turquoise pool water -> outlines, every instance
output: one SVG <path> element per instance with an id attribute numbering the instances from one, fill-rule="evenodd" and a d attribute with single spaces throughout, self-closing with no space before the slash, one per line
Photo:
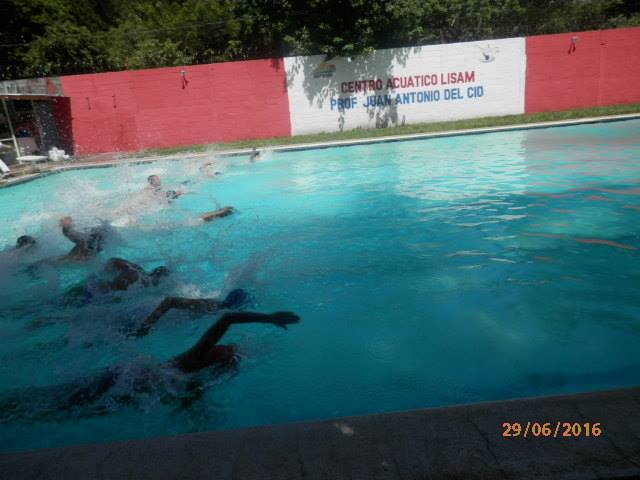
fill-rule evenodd
<path id="1" fill-rule="evenodd" d="M 253 165 L 246 158 L 208 159 L 222 175 L 202 176 L 198 169 L 205 158 L 69 172 L 0 190 L 0 249 L 9 247 L 24 232 L 39 238 L 40 249 L 20 259 L 5 251 L 0 261 L 0 450 L 19 450 L 463 403 L 637 385 L 640 378 L 640 120 L 274 154 Z M 125 337 L 165 295 L 216 296 L 239 286 L 253 292 L 257 311 L 291 310 L 303 319 L 285 331 L 268 325 L 235 325 L 223 343 L 236 343 L 243 359 L 235 370 L 219 376 L 205 371 L 197 375 L 204 395 L 189 405 L 179 405 L 181 385 L 190 380 L 155 365 L 189 348 L 215 319 L 173 311 L 146 337 L 137 341 Z M 99 298 L 88 304 L 65 304 L 64 292 L 99 269 L 110 256 L 121 256 L 149 269 L 165 264 L 173 271 L 170 280 L 158 287 Z M 30 267 L 40 259 L 65 253 L 72 246 L 57 229 L 57 219 L 67 213 L 87 227 L 105 219 L 116 224 L 103 253 L 84 265 Z M 128 372 L 117 388 L 90 405 L 65 410 L 54 407 L 65 384 L 89 377 L 114 364 Z M 168 206 L 140 195 L 148 174 L 160 173 L 166 186 L 190 192 Z M 205 225 L 193 221 L 197 214 L 225 204 L 237 207 L 237 214 Z M 140 372 L 152 373 L 158 388 L 132 394 L 132 384 Z M 126 404 L 116 401 L 124 392 L 133 398 Z"/>

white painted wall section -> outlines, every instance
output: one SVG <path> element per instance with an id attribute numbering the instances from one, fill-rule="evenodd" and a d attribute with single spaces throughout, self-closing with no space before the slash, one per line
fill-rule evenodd
<path id="1" fill-rule="evenodd" d="M 379 50 L 368 56 L 356 57 L 351 60 L 339 57 L 324 62 L 324 56 L 297 57 L 285 57 L 285 63 L 291 120 L 292 135 L 407 124 L 524 113 L 526 55 L 524 38 L 507 39 L 395 49 Z"/>

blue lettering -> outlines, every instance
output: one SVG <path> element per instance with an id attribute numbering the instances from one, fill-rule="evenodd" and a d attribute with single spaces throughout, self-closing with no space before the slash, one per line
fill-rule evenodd
<path id="1" fill-rule="evenodd" d="M 437 101 L 440 99 L 440 92 L 437 90 L 432 90 L 428 91 L 425 91 L 417 92 L 416 99 L 418 103 L 430 102 Z"/>
<path id="2" fill-rule="evenodd" d="M 349 98 L 340 98 L 336 99 L 332 98 L 330 102 L 330 107 L 332 111 L 335 107 L 339 110 L 350 109 L 354 108 L 357 104 L 357 97 L 351 97 Z"/>
<path id="3" fill-rule="evenodd" d="M 444 92 L 444 99 L 447 100 L 459 100 L 464 98 L 461 93 L 459 88 L 452 88 L 450 89 L 445 89 Z"/>
<path id="4" fill-rule="evenodd" d="M 467 97 L 472 98 L 478 98 L 483 96 L 483 87 L 481 86 L 472 86 L 467 88 Z"/>
<path id="5" fill-rule="evenodd" d="M 364 104 L 362 105 L 366 108 L 381 106 L 392 105 L 392 97 L 389 95 L 378 95 L 376 96 L 367 96 Z"/>

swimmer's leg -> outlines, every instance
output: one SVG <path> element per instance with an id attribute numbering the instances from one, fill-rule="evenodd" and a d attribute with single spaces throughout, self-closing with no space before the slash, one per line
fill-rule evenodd
<path id="1" fill-rule="evenodd" d="M 61 407 L 64 409 L 81 406 L 95 402 L 110 389 L 114 386 L 119 376 L 119 371 L 116 369 L 109 369 L 93 379 L 86 384 L 75 390 L 65 398 Z"/>

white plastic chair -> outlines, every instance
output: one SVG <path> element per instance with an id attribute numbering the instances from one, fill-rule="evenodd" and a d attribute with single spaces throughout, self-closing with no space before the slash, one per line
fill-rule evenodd
<path id="1" fill-rule="evenodd" d="M 11 172 L 8 166 L 1 160 L 0 161 L 0 178 L 2 178 L 10 174 Z"/>

